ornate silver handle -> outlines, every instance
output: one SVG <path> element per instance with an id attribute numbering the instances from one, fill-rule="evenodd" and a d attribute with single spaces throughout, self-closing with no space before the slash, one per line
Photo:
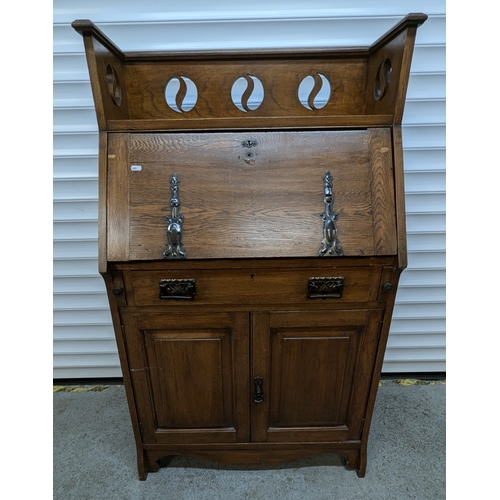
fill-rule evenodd
<path id="1" fill-rule="evenodd" d="M 163 259 L 182 259 L 187 257 L 186 253 L 183 249 L 182 236 L 182 225 L 184 218 L 179 212 L 180 203 L 178 195 L 178 188 L 179 180 L 174 172 L 170 182 L 171 198 L 170 200 L 171 214 L 165 217 L 167 224 L 167 248 L 163 253 Z"/>
<path id="2" fill-rule="evenodd" d="M 333 179 L 328 169 L 322 179 L 324 182 L 324 196 L 325 210 L 321 217 L 323 221 L 323 238 L 319 252 L 319 256 L 343 256 L 343 251 L 337 237 L 337 227 L 336 222 L 338 215 L 333 209 L 333 203 L 334 199 L 333 195 L 332 184 Z"/>

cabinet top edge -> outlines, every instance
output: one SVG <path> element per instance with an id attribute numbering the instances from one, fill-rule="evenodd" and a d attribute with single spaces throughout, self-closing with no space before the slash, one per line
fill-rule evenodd
<path id="1" fill-rule="evenodd" d="M 92 36 L 123 61 L 132 63 L 139 62 L 166 60 L 195 60 L 199 59 L 204 61 L 226 59 L 246 59 L 313 58 L 336 57 L 340 58 L 357 57 L 367 57 L 373 52 L 408 28 L 416 28 L 423 24 L 429 17 L 423 13 L 410 13 L 369 46 L 312 47 L 308 48 L 299 47 L 295 48 L 233 49 L 166 51 L 130 51 L 124 52 L 113 42 L 89 19 L 77 19 L 70 25 L 83 36 Z"/>

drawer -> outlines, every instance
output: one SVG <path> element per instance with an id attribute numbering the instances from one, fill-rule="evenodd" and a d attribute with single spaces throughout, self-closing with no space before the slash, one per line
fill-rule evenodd
<path id="1" fill-rule="evenodd" d="M 367 302 L 376 300 L 380 278 L 380 268 L 374 267 L 327 268 L 317 268 L 279 269 L 173 270 L 160 271 L 132 270 L 126 271 L 124 276 L 129 304 L 140 306 L 176 304 L 235 305 L 245 306 L 249 305 L 294 304 L 304 304 L 320 300 L 335 302 Z"/>

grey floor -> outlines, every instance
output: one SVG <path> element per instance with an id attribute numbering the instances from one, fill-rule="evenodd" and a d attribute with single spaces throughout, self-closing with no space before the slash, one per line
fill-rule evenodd
<path id="1" fill-rule="evenodd" d="M 229 467 L 183 457 L 174 457 L 168 466 L 150 474 L 145 482 L 138 480 L 132 431 L 123 386 L 116 385 L 94 386 L 68 386 L 54 387 L 53 483 L 54 499 L 151 500 L 169 499 L 290 500 L 302 499 L 313 500 L 364 500 L 445 499 L 445 381 L 384 380 L 380 386 L 373 419 L 368 449 L 368 463 L 366 477 L 360 480 L 355 472 L 345 470 L 337 455 L 321 455 L 275 467 L 257 468 Z"/>

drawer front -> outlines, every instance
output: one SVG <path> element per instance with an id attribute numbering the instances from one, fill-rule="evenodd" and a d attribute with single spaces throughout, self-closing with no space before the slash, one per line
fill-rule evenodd
<path id="1" fill-rule="evenodd" d="M 281 269 L 276 270 L 262 269 L 196 270 L 140 271 L 129 271 L 125 273 L 126 287 L 130 305 L 144 306 L 155 305 L 170 305 L 181 306 L 185 304 L 258 306 L 276 304 L 304 304 L 321 301 L 336 302 L 367 302 L 376 300 L 380 278 L 380 268 L 372 267 L 355 267 L 339 268 L 321 268 L 295 269 L 291 270 Z"/>

